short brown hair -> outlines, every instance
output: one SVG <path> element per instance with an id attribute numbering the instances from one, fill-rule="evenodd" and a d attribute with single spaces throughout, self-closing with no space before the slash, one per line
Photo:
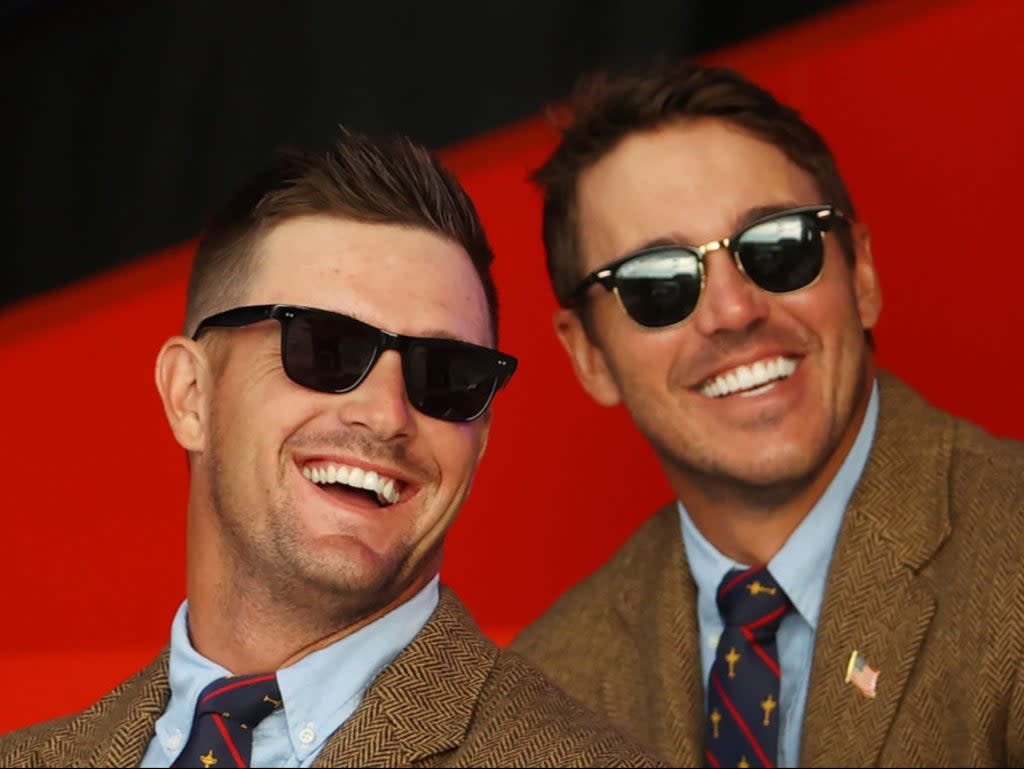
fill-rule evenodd
<path id="1" fill-rule="evenodd" d="M 497 295 L 491 272 L 493 253 L 472 201 L 451 172 L 425 148 L 404 137 L 373 137 L 342 127 L 339 135 L 322 155 L 287 148 L 278 152 L 271 167 L 247 180 L 221 209 L 210 218 L 199 241 L 189 281 L 184 332 L 190 336 L 203 318 L 237 304 L 253 276 L 253 258 L 263 237 L 276 225 L 298 216 L 324 214 L 367 223 L 394 224 L 415 226 L 454 241 L 466 250 L 479 276 L 488 304 L 493 335 L 497 341 Z"/>
<path id="2" fill-rule="evenodd" d="M 627 136 L 640 132 L 651 131 L 682 119 L 713 117 L 734 123 L 780 149 L 789 159 L 812 176 L 826 202 L 835 205 L 852 218 L 856 214 L 831 152 L 819 134 L 802 119 L 795 109 L 777 101 L 770 93 L 729 68 L 706 66 L 690 61 L 672 62 L 659 58 L 643 69 L 614 77 L 602 71 L 581 79 L 567 105 L 572 121 L 561 129 L 561 142 L 545 163 L 531 177 L 543 191 L 543 233 L 548 273 L 556 297 L 562 306 L 569 306 L 572 291 L 583 277 L 578 216 L 578 182 L 581 174 L 608 154 Z M 847 227 L 837 229 L 846 256 L 852 260 L 853 250 Z"/>

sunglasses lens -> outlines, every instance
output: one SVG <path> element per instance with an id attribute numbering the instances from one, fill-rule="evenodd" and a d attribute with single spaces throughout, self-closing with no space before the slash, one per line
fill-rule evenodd
<path id="1" fill-rule="evenodd" d="M 429 339 L 421 341 L 413 341 L 403 354 L 403 372 L 410 401 L 415 408 L 427 415 L 447 421 L 469 421 L 477 417 L 485 410 L 497 388 L 499 363 L 493 351 L 453 340 Z"/>
<path id="2" fill-rule="evenodd" d="M 802 213 L 785 215 L 755 225 L 743 232 L 734 244 L 745 272 L 752 281 L 766 291 L 778 293 L 793 291 L 808 285 L 816 279 L 822 269 L 824 252 L 821 234 L 821 225 L 814 214 Z"/>
<path id="3" fill-rule="evenodd" d="M 295 315 L 283 322 L 284 336 L 282 355 L 286 374 L 297 383 L 318 391 L 334 393 L 346 392 L 357 386 L 375 359 L 378 331 L 358 321 L 329 312 L 306 311 Z"/>
<path id="4" fill-rule="evenodd" d="M 389 336 L 400 351 L 407 394 L 413 407 L 431 417 L 454 422 L 472 421 L 483 413 L 499 386 L 515 370 L 515 362 L 496 351 L 456 340 Z M 379 329 L 354 319 L 331 312 L 291 307 L 286 315 L 280 319 L 284 330 L 282 354 L 285 373 L 296 383 L 321 392 L 344 393 L 358 386 L 376 361 L 382 337 Z"/>
<path id="5" fill-rule="evenodd" d="M 698 257 L 692 252 L 678 248 L 666 248 L 643 253 L 621 264 L 615 274 L 616 287 L 621 301 L 628 314 L 638 323 L 647 327 L 661 327 L 678 323 L 690 315 L 696 307 L 701 288 L 701 271 Z"/>

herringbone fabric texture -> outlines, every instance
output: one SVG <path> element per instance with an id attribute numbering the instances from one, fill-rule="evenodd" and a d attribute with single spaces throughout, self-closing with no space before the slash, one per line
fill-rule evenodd
<path id="1" fill-rule="evenodd" d="M 832 558 L 817 627 L 798 761 L 802 767 L 865 766 L 940 767 L 1024 765 L 1024 442 L 998 438 L 933 407 L 891 373 L 879 372 L 880 416 L 867 465 L 848 504 Z M 703 641 L 697 619 L 697 591 L 682 541 L 678 506 L 674 501 L 650 518 L 604 566 L 571 590 L 509 646 L 536 661 L 569 692 L 660 751 L 675 766 L 698 766 L 704 762 L 705 715 L 701 658 Z M 844 678 L 851 653 L 856 649 L 879 674 L 876 697 L 867 697 Z"/>
<path id="2" fill-rule="evenodd" d="M 708 708 L 705 745 L 705 756 L 709 767 L 773 767 L 777 762 L 779 723 L 778 709 L 780 681 L 776 636 L 778 628 L 791 604 L 765 566 L 745 570 L 733 569 L 726 574 L 719 587 L 716 599 L 725 627 L 720 637 L 707 688 Z"/>
<path id="3" fill-rule="evenodd" d="M 316 767 L 550 767 L 666 767 L 671 766 L 571 699 L 518 655 L 500 649 L 483 635 L 454 593 L 442 584 L 438 608 L 411 644 L 376 678 L 356 712 L 328 740 L 312 765 Z M 139 766 L 170 696 L 167 674 L 169 652 L 165 649 L 155 661 L 94 705 L 77 714 L 0 736 L 0 767 L 116 767 Z"/>
<path id="4" fill-rule="evenodd" d="M 176 769 L 187 767 L 201 767 L 205 769 L 229 767 L 246 767 L 250 765 L 253 739 L 252 731 L 262 720 L 282 704 L 275 674 L 258 674 L 245 676 L 219 678 L 204 688 L 198 699 L 191 733 L 185 747 L 172 766 Z"/>

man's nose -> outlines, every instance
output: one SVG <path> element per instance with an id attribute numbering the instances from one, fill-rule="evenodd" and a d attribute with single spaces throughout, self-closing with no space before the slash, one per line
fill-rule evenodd
<path id="1" fill-rule="evenodd" d="M 742 272 L 733 255 L 721 244 L 715 244 L 719 247 L 705 253 L 705 282 L 702 296 L 694 315 L 694 324 L 701 333 L 709 336 L 721 331 L 742 331 L 754 325 L 766 317 L 769 307 L 767 294 L 759 288 Z"/>
<path id="2" fill-rule="evenodd" d="M 414 410 L 408 398 L 402 369 L 400 353 L 393 350 L 386 350 L 378 358 L 364 380 L 353 391 L 335 396 L 338 400 L 336 410 L 340 420 L 349 426 L 362 426 L 382 440 L 410 434 L 414 431 L 415 419 Z"/>

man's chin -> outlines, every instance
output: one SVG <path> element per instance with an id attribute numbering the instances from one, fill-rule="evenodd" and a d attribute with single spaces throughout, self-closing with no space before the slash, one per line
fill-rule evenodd
<path id="1" fill-rule="evenodd" d="M 684 484 L 719 496 L 711 490 L 717 488 L 722 496 L 727 497 L 739 494 L 766 506 L 781 504 L 813 485 L 825 463 L 806 450 L 779 450 L 776 446 L 755 456 L 751 456 L 748 445 L 738 445 L 735 454 L 704 457 L 698 461 L 677 460 L 674 464 L 688 480 Z"/>
<path id="2" fill-rule="evenodd" d="M 315 556 L 309 553 L 299 554 L 295 561 L 300 591 L 305 590 L 318 596 L 317 601 L 334 604 L 376 604 L 393 589 L 397 578 L 401 559 L 380 554 L 359 543 L 354 543 L 347 537 L 340 541 L 330 542 L 318 541 Z"/>
<path id="3" fill-rule="evenodd" d="M 781 504 L 800 495 L 820 482 L 823 470 L 828 463 L 826 451 L 811 452 L 806 447 L 794 448 L 788 451 L 776 449 L 756 457 L 746 456 L 732 465 L 723 468 L 722 479 L 744 488 L 748 494 L 763 499 L 767 505 Z"/>

